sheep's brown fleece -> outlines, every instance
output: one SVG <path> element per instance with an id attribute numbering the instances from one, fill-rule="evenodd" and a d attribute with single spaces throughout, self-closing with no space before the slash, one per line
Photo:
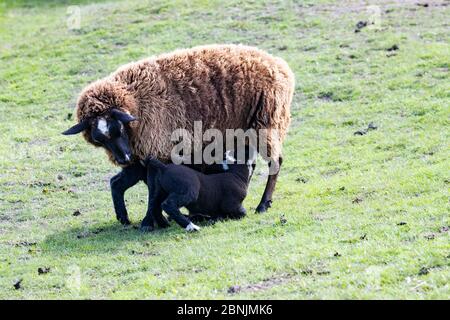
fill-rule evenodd
<path id="1" fill-rule="evenodd" d="M 290 122 L 290 109 L 294 88 L 294 75 L 285 61 L 253 47 L 238 45 L 208 45 L 179 50 L 131 63 L 123 66 L 109 76 L 91 84 L 82 91 L 77 103 L 77 116 L 79 121 L 106 113 L 110 108 L 117 108 L 134 116 L 139 120 L 130 123 L 130 138 L 133 154 L 142 160 L 151 155 L 165 161 L 170 160 L 170 153 L 175 143 L 169 140 L 174 129 L 183 128 L 193 133 L 194 121 L 203 120 L 203 131 L 213 127 L 223 132 L 227 129 L 277 129 L 278 139 L 269 135 L 263 138 L 268 140 L 268 158 L 277 159 L 281 154 L 281 146 Z M 85 139 L 92 143 L 88 129 L 84 134 Z"/>

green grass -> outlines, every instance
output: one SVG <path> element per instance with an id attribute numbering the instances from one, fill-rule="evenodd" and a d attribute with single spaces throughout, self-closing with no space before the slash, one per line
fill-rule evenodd
<path id="1" fill-rule="evenodd" d="M 357 2 L 298 1 L 195 1 L 191 6 L 184 1 L 99 1 L 89 5 L 87 1 L 28 1 L 1 1 L 0 12 L 0 299 L 82 298 L 176 298 L 373 299 L 450 299 L 450 266 L 449 215 L 449 193 L 450 39 L 448 29 L 449 1 L 428 1 L 429 7 L 390 1 L 371 9 Z M 79 137 L 65 137 L 59 133 L 74 123 L 72 115 L 77 95 L 86 84 L 109 73 L 122 64 L 157 53 L 208 43 L 243 43 L 260 47 L 284 58 L 296 73 L 296 90 L 292 111 L 293 121 L 284 149 L 285 161 L 275 195 L 273 208 L 263 216 L 250 213 L 244 220 L 223 222 L 204 227 L 198 234 L 187 234 L 176 225 L 144 235 L 134 228 L 123 229 L 114 219 L 108 179 L 119 170 L 110 165 L 103 151 L 90 146 Z M 142 184 L 127 192 L 128 208 L 136 226 L 146 211 L 146 188 Z M 263 192 L 266 170 L 260 164 L 245 204 L 251 213 Z M 75 3 L 81 10 L 81 27 L 74 30 L 67 28 L 68 6 Z M 354 33 L 356 22 L 376 20 L 376 24 Z M 352 134 L 372 122 L 379 127 L 361 136 Z M 39 267 L 50 267 L 49 273 L 38 275 Z M 242 290 L 230 294 L 227 288 L 238 285 Z M 23 279 L 19 291 L 12 286 L 19 279 Z M 396 43 L 400 50 L 386 51 Z"/>

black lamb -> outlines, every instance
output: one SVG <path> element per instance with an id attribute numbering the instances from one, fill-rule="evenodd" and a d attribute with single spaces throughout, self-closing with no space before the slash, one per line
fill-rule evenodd
<path id="1" fill-rule="evenodd" d="M 189 210 L 190 216 L 203 216 L 238 219 L 246 215 L 246 211 L 242 204 L 247 194 L 248 183 L 254 167 L 254 158 L 249 157 L 246 151 L 246 161 L 238 161 L 227 151 L 225 160 L 223 164 L 224 173 L 204 174 L 182 165 L 165 164 L 153 157 L 147 158 L 145 163 L 148 171 L 153 171 L 147 177 L 153 181 L 147 181 L 148 184 L 153 184 L 161 208 L 182 227 L 189 231 L 196 231 L 201 229 L 179 211 L 181 207 L 185 207 Z M 156 169 L 157 174 L 153 175 Z"/>

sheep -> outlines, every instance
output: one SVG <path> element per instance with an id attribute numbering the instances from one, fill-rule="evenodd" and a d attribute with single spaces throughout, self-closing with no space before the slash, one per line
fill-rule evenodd
<path id="1" fill-rule="evenodd" d="M 149 157 L 145 162 L 150 174 L 148 178 L 152 179 L 153 170 L 157 172 L 154 180 L 147 182 L 155 185 L 155 195 L 161 202 L 161 208 L 182 227 L 187 231 L 197 231 L 201 229 L 188 218 L 193 216 L 240 219 L 246 215 L 246 211 L 242 204 L 247 194 L 247 189 L 257 153 L 251 151 L 247 153 L 245 162 L 239 161 L 227 150 L 223 164 L 223 173 L 211 174 L 207 175 L 183 165 L 165 164 L 153 157 Z M 180 207 L 186 207 L 189 211 L 189 217 L 184 216 L 180 211 Z"/>
<path id="2" fill-rule="evenodd" d="M 282 162 L 282 146 L 290 121 L 290 110 L 294 89 L 294 75 L 285 61 L 256 48 L 242 45 L 208 45 L 175 51 L 124 65 L 110 75 L 87 86 L 79 96 L 76 109 L 78 123 L 63 134 L 74 134 L 82 132 L 85 139 L 91 144 L 104 147 L 112 162 L 122 166 L 122 171 L 111 179 L 111 189 L 117 217 L 124 224 L 129 223 L 123 196 L 126 190 L 141 180 L 143 167 L 140 163 L 150 155 L 166 163 L 171 161 L 171 151 L 175 144 L 170 138 L 175 129 L 182 128 L 193 134 L 194 121 L 202 120 L 203 130 L 214 128 L 224 133 L 228 129 L 254 129 L 258 133 L 259 145 L 265 145 L 267 149 L 265 154 L 260 153 L 264 159 L 274 164 L 274 174 L 269 175 L 263 195 L 256 211 L 262 213 L 270 207 L 277 178 Z M 161 210 L 154 199 L 153 188 L 149 185 L 149 206 L 142 227 L 151 230 L 151 212 L 158 214 Z"/>

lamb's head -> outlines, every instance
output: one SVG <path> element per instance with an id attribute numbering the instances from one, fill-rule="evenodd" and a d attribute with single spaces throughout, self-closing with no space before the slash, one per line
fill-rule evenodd
<path id="1" fill-rule="evenodd" d="M 132 159 L 132 156 L 126 124 L 137 119 L 129 114 L 113 108 L 109 113 L 101 116 L 84 120 L 63 132 L 63 134 L 68 135 L 76 134 L 82 132 L 89 133 L 89 141 L 95 145 L 103 147 L 112 153 L 115 161 L 120 165 L 126 165 L 130 163 Z"/>
<path id="2" fill-rule="evenodd" d="M 242 175 L 249 180 L 251 177 L 256 166 L 257 151 L 254 147 L 246 145 L 248 146 L 242 146 L 237 148 L 237 150 L 227 150 L 224 155 L 224 159 L 222 165 L 223 171 L 228 171 L 241 174 Z"/>

